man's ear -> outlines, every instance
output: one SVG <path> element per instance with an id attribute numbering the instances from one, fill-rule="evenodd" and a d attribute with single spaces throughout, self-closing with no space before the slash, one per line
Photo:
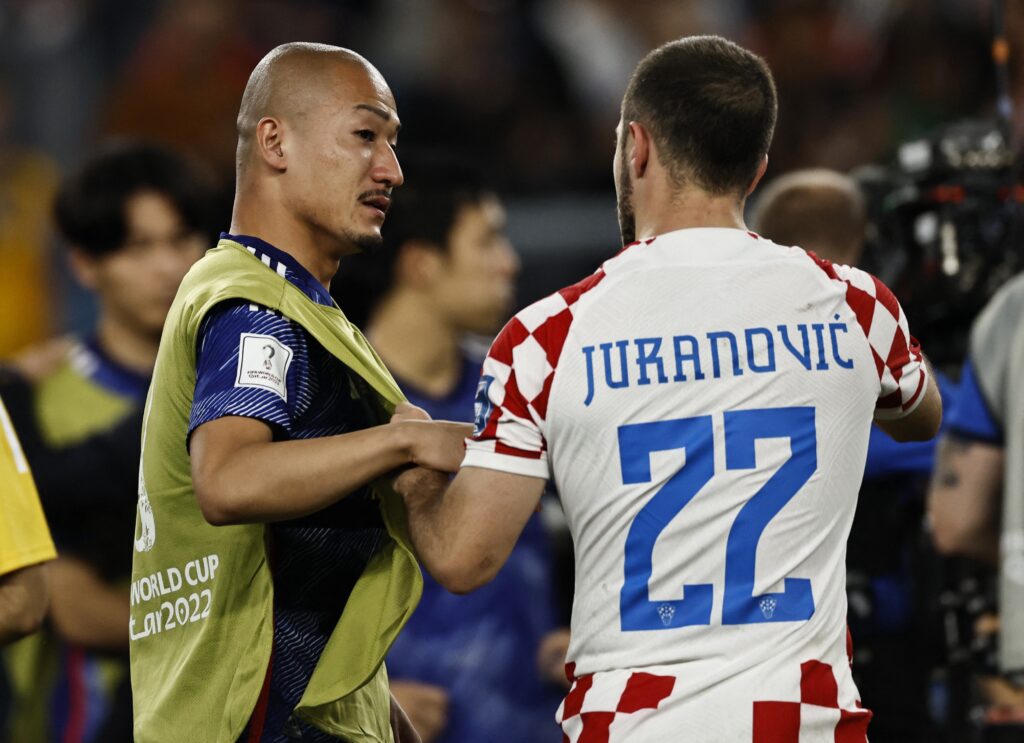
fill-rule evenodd
<path id="1" fill-rule="evenodd" d="M 254 136 L 256 149 L 262 161 L 272 169 L 281 172 L 287 170 L 287 153 L 285 147 L 285 129 L 278 119 L 271 117 L 264 117 L 256 124 Z"/>
<path id="2" fill-rule="evenodd" d="M 69 251 L 68 259 L 71 270 L 77 282 L 85 288 L 95 292 L 98 282 L 98 259 L 87 253 L 78 247 L 72 246 Z"/>
<path id="3" fill-rule="evenodd" d="M 766 171 L 768 163 L 768 156 L 766 153 L 762 158 L 755 176 L 746 190 L 745 197 L 748 197 L 755 189 L 764 175 Z"/>
<path id="4" fill-rule="evenodd" d="M 439 246 L 424 240 L 408 240 L 398 250 L 394 268 L 395 284 L 397 288 L 403 286 L 420 290 L 429 288 L 434 283 L 444 270 L 443 261 L 443 251 Z"/>
<path id="5" fill-rule="evenodd" d="M 631 120 L 628 125 L 633 142 L 632 151 L 627 158 L 630 167 L 634 178 L 639 178 L 644 176 L 648 169 L 652 148 L 651 136 L 647 129 L 640 123 Z"/>

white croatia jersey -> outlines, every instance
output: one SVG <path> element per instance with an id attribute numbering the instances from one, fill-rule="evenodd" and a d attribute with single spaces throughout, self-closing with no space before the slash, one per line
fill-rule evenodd
<path id="1" fill-rule="evenodd" d="M 677 231 L 631 245 L 585 280 L 529 306 L 514 317 L 495 340 L 484 366 L 477 401 L 477 422 L 463 465 L 555 480 L 575 545 L 575 586 L 568 670 L 575 684 L 557 713 L 568 741 L 651 741 L 791 743 L 864 741 L 870 713 L 861 706 L 847 659 L 845 554 L 864 467 L 872 418 L 896 418 L 911 412 L 923 397 L 927 381 L 923 358 L 895 296 L 874 276 L 735 229 L 700 228 Z"/>

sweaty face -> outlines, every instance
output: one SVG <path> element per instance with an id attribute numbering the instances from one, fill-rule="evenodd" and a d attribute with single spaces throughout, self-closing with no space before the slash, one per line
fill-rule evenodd
<path id="1" fill-rule="evenodd" d="M 636 233 L 635 214 L 633 204 L 633 189 L 629 176 L 624 134 L 621 122 L 616 130 L 616 149 L 613 162 L 613 173 L 616 187 L 617 211 L 621 237 L 623 245 L 627 245 L 636 241 Z"/>
<path id="2" fill-rule="evenodd" d="M 119 321 L 143 335 L 159 338 L 166 316 L 182 279 L 194 262 L 200 258 L 207 246 L 205 236 L 189 231 L 172 203 L 163 195 L 153 192 L 140 192 L 129 198 L 125 208 L 127 232 L 123 246 L 115 252 L 96 258 L 84 258 L 90 283 L 97 292 L 103 312 L 109 313 Z"/>
<path id="3" fill-rule="evenodd" d="M 338 246 L 339 254 L 373 249 L 381 245 L 381 230 L 390 202 L 391 190 L 404 181 L 395 151 L 400 126 L 391 93 L 380 76 L 355 65 L 339 65 L 332 85 L 325 86 L 324 101 L 308 110 L 295 124 L 295 144 L 289 155 L 288 176 L 292 183 L 292 206 L 314 230 L 329 234 Z"/>
<path id="4" fill-rule="evenodd" d="M 454 326 L 465 332 L 485 334 L 494 333 L 509 316 L 514 296 L 514 283 L 519 271 L 519 259 L 504 233 L 505 219 L 504 211 L 495 197 L 487 197 L 478 203 L 465 205 L 460 209 L 450 232 L 447 252 L 443 257 L 443 271 L 434 291 L 440 309 Z"/>

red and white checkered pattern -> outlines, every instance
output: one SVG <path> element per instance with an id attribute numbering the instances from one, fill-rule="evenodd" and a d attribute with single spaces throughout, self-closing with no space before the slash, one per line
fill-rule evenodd
<path id="1" fill-rule="evenodd" d="M 485 362 L 483 373 L 494 378 L 488 392 L 493 407 L 484 427 L 468 444 L 464 466 L 489 466 L 491 452 L 524 460 L 505 459 L 504 467 L 519 474 L 546 478 L 550 475 L 547 462 L 547 445 L 543 433 L 551 387 L 560 355 L 574 317 L 573 310 L 582 296 L 600 283 L 606 277 L 602 269 L 584 280 L 555 293 L 524 309 L 509 322 L 494 341 Z"/>
<path id="2" fill-rule="evenodd" d="M 897 299 L 885 285 L 875 277 L 857 268 L 832 264 L 811 252 L 807 254 L 831 279 L 846 283 L 846 302 L 854 312 L 871 348 L 882 389 L 876 408 L 876 417 L 883 419 L 899 418 L 913 411 L 922 398 L 927 381 L 927 371 L 918 341 L 910 335 L 907 319 Z"/>
<path id="3" fill-rule="evenodd" d="M 867 728 L 872 716 L 871 712 L 858 706 L 854 709 L 842 709 L 839 704 L 838 686 L 831 665 L 815 660 L 801 663 L 800 701 L 755 701 L 753 707 L 753 743 L 867 743 Z"/>
<path id="4" fill-rule="evenodd" d="M 624 716 L 657 709 L 661 702 L 670 696 L 676 683 L 676 677 L 640 672 L 634 672 L 627 675 L 620 674 L 612 683 L 604 683 L 595 688 L 593 674 L 573 679 L 573 668 L 571 663 L 566 669 L 572 686 L 559 710 L 558 719 L 563 729 L 563 743 L 610 743 L 613 723 Z"/>

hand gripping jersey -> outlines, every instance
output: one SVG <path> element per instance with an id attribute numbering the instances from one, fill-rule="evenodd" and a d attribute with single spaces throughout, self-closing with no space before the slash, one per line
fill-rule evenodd
<path id="1" fill-rule="evenodd" d="M 860 270 L 828 263 L 737 229 L 681 230 L 630 246 L 587 279 L 523 310 L 501 331 L 485 362 L 477 402 L 477 425 L 463 464 L 555 480 L 575 542 L 576 580 L 569 659 L 574 685 L 558 713 L 568 741 L 655 741 L 789 743 L 864 741 L 870 713 L 861 707 L 846 656 L 845 549 L 863 471 L 872 416 L 890 419 L 911 413 L 926 389 L 926 366 L 897 300 L 881 282 Z"/>

